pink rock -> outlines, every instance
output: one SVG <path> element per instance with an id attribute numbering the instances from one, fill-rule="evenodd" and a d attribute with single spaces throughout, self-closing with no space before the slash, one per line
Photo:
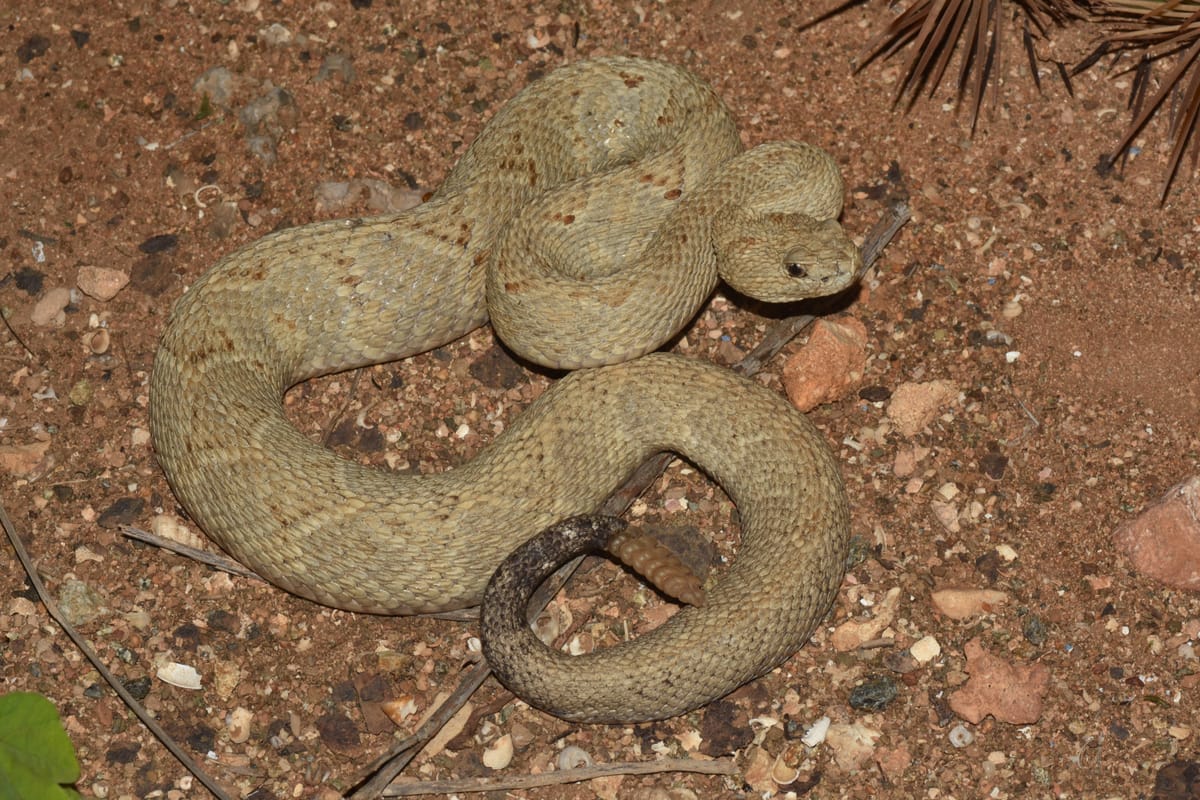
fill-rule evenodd
<path id="1" fill-rule="evenodd" d="M 898 783 L 906 771 L 915 762 L 908 744 L 902 742 L 896 746 L 879 748 L 876 752 L 875 759 L 881 771 L 894 782 Z"/>
<path id="2" fill-rule="evenodd" d="M 840 723 L 831 725 L 826 737 L 826 742 L 834 752 L 834 758 L 842 769 L 849 771 L 855 771 L 863 767 L 874 755 L 876 743 L 883 733 L 860 722 Z"/>
<path id="3" fill-rule="evenodd" d="M 31 322 L 35 325 L 41 327 L 55 326 L 60 328 L 65 322 L 65 310 L 70 302 L 70 289 L 60 287 L 48 290 L 37 302 L 30 313 Z"/>
<path id="4" fill-rule="evenodd" d="M 797 352 L 789 358 L 783 369 L 782 379 L 789 399 L 800 411 L 807 411 L 819 405 L 842 398 L 861 381 L 867 360 L 867 331 L 862 322 L 851 317 L 843 317 L 836 321 L 817 320 L 807 343 Z"/>
<path id="5" fill-rule="evenodd" d="M 129 282 L 130 278 L 129 274 L 117 269 L 84 265 L 80 267 L 77 274 L 76 283 L 79 288 L 84 294 L 102 301 L 108 301 L 117 295 Z"/>
<path id="6" fill-rule="evenodd" d="M 894 392 L 886 412 L 900 433 L 906 436 L 913 436 L 919 433 L 936 418 L 940 410 L 957 398 L 958 389 L 952 382 L 944 380 L 936 380 L 924 383 L 907 382 L 899 386 Z"/>
<path id="7" fill-rule="evenodd" d="M 1129 557 L 1136 571 L 1176 588 L 1200 591 L 1200 474 L 1170 489 L 1164 496 L 1133 519 L 1122 524 L 1114 532 L 1114 540 L 1117 547 Z"/>
<path id="8" fill-rule="evenodd" d="M 963 647 L 967 658 L 966 670 L 970 677 L 965 686 L 952 694 L 949 700 L 950 708 L 968 723 L 977 724 L 989 715 L 998 721 L 1018 725 L 1037 723 L 1042 713 L 1050 675 L 1049 670 L 1038 662 L 1022 665 L 1008 662 L 985 651 L 977 637 Z"/>
<path id="9" fill-rule="evenodd" d="M 45 439 L 26 444 L 6 445 L 0 447 L 0 471 L 17 476 L 29 476 L 43 469 L 45 458 L 51 443 L 49 437 Z"/>
<path id="10" fill-rule="evenodd" d="M 911 447 L 898 450 L 893 463 L 893 474 L 897 477 L 906 478 L 915 473 L 917 465 L 930 453 L 930 448 L 916 445 Z"/>
<path id="11" fill-rule="evenodd" d="M 942 589 L 932 593 L 931 598 L 933 604 L 938 611 L 954 620 L 962 620 L 977 616 L 994 612 L 997 607 L 1008 602 L 1010 596 L 999 590 L 955 589 Z"/>

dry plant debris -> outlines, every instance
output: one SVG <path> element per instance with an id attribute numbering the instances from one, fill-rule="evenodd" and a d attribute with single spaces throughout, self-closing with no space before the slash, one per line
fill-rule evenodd
<path id="1" fill-rule="evenodd" d="M 1193 171 L 1200 156 L 1200 139 L 1194 137 L 1200 113 L 1200 1 L 1184 0 L 1043 0 L 914 0 L 871 40 L 853 67 L 856 72 L 879 58 L 888 59 L 912 42 L 912 51 L 904 67 L 893 101 L 909 110 L 923 92 L 931 97 L 942 85 L 957 51 L 956 104 L 971 96 L 970 121 L 974 133 L 986 94 L 994 108 L 998 98 L 999 74 L 1003 74 L 1003 48 L 1008 35 L 1005 23 L 1020 20 L 1022 44 L 1034 84 L 1042 91 L 1035 41 L 1046 38 L 1049 28 L 1082 19 L 1106 28 L 1097 49 L 1069 70 L 1062 61 L 1052 61 L 1069 94 L 1074 94 L 1070 78 L 1088 69 L 1107 56 L 1113 56 L 1113 67 L 1127 55 L 1138 53 L 1129 102 L 1134 118 L 1107 161 L 1109 165 L 1128 156 L 1134 138 L 1165 103 L 1170 109 L 1169 134 L 1172 148 L 1159 199 L 1164 203 L 1189 146 Z M 1163 58 L 1173 61 L 1155 96 L 1146 101 L 1152 85 L 1152 66 Z M 851 1 L 822 18 L 833 15 L 858 3 Z"/>
<path id="2" fill-rule="evenodd" d="M 1200 116 L 1200 2 L 1177 0 L 1111 0 L 1100 5 L 1101 18 L 1114 26 L 1092 58 L 1099 59 L 1104 53 L 1116 51 L 1118 58 L 1128 51 L 1142 50 L 1129 96 L 1134 119 L 1114 151 L 1113 160 L 1125 157 L 1136 135 L 1171 96 L 1169 132 L 1172 148 L 1166 175 L 1161 186 L 1160 203 L 1165 201 L 1190 142 L 1191 167 L 1194 171 L 1200 151 L 1200 139 L 1194 136 Z M 1165 58 L 1175 60 L 1170 71 L 1162 81 L 1158 92 L 1146 103 L 1146 95 L 1151 84 L 1153 63 Z"/>
<path id="3" fill-rule="evenodd" d="M 1017 0 L 1007 3 L 1000 0 L 915 0 L 869 43 L 855 70 L 860 69 L 879 57 L 888 58 L 910 42 L 915 43 L 893 100 L 896 104 L 906 97 L 909 108 L 924 90 L 931 96 L 941 85 L 955 51 L 960 51 L 956 87 L 958 103 L 969 92 L 972 98 L 971 125 L 974 132 L 986 90 L 995 105 L 998 81 L 991 80 L 995 71 L 1002 71 L 1005 22 L 1019 16 L 1022 21 L 1022 41 L 1032 76 L 1040 92 L 1041 88 L 1034 42 L 1036 38 L 1044 37 L 1050 24 L 1062 24 L 1079 15 L 1079 5 L 1065 0 Z M 1060 75 L 1071 92 L 1065 65 L 1056 62 Z"/>

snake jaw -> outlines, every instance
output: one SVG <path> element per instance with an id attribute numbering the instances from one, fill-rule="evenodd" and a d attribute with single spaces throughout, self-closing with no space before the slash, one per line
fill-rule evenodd
<path id="1" fill-rule="evenodd" d="M 757 216 L 742 212 L 730 223 L 714 221 L 714 242 L 718 257 L 718 269 L 723 280 L 740 293 L 764 302 L 783 303 L 837 294 L 857 281 L 861 260 L 858 249 L 834 219 L 820 220 L 804 214 L 768 214 Z"/>

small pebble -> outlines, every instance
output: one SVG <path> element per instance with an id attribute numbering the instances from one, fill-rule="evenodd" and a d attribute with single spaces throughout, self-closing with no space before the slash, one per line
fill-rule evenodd
<path id="1" fill-rule="evenodd" d="M 562 770 L 573 769 L 593 766 L 594 762 L 589 753 L 577 746 L 572 745 L 564 748 L 559 754 L 557 760 L 557 769 Z"/>
<path id="2" fill-rule="evenodd" d="M 78 626 L 83 625 L 97 618 L 107 610 L 104 596 L 97 590 L 88 584 L 76 579 L 65 579 L 59 588 L 58 599 L 59 606 L 61 611 L 71 624 Z"/>
<path id="3" fill-rule="evenodd" d="M 76 278 L 76 284 L 83 293 L 98 300 L 107 301 L 116 296 L 129 282 L 130 278 L 129 274 L 117 269 L 85 265 L 79 268 Z"/>
<path id="4" fill-rule="evenodd" d="M 882 735 L 881 730 L 873 729 L 861 723 L 841 723 L 830 726 L 826 742 L 834 752 L 835 759 L 841 768 L 847 770 L 856 770 L 865 765 L 874 755 L 876 742 Z"/>
<path id="5" fill-rule="evenodd" d="M 944 589 L 932 593 L 931 599 L 936 610 L 952 619 L 960 620 L 987 613 L 992 613 L 995 607 L 1007 603 L 1010 598 L 1007 594 L 998 590 Z"/>
<path id="6" fill-rule="evenodd" d="M 59 287 L 48 291 L 38 300 L 30 314 L 30 320 L 35 326 L 44 327 L 60 327 L 65 323 L 66 317 L 65 310 L 71 302 L 71 294 L 68 288 Z"/>
<path id="7" fill-rule="evenodd" d="M 836 652 L 846 652 L 856 649 L 866 642 L 876 639 L 892 622 L 895 617 L 901 593 L 901 587 L 893 587 L 887 591 L 882 599 L 873 610 L 873 616 L 869 618 L 854 618 L 840 624 L 830 637 L 830 642 Z"/>
<path id="8" fill-rule="evenodd" d="M 257 31 L 262 42 L 270 46 L 284 46 L 289 44 L 293 41 L 294 36 L 288 28 L 279 23 L 274 23 Z"/>
<path id="9" fill-rule="evenodd" d="M 246 742 L 250 736 L 253 714 L 246 708 L 239 706 L 228 715 L 227 726 L 231 741 L 238 744 Z"/>
<path id="10" fill-rule="evenodd" d="M 898 431 L 905 436 L 914 436 L 934 421 L 941 409 L 954 401 L 958 395 L 958 387 L 953 383 L 944 379 L 922 383 L 906 382 L 897 387 L 887 408 L 886 414 L 895 424 Z"/>
<path id="11" fill-rule="evenodd" d="M 963 748 L 968 746 L 974 742 L 975 736 L 966 726 L 960 723 L 952 728 L 948 734 L 948 738 L 952 746 L 956 748 Z"/>
<path id="12" fill-rule="evenodd" d="M 1137 572 L 1173 587 L 1194 591 L 1200 588 L 1200 473 L 1171 488 L 1138 515 L 1119 526 L 1113 533 L 1114 543 Z"/>
<path id="13" fill-rule="evenodd" d="M 1047 630 L 1044 622 L 1037 615 L 1031 615 L 1026 620 L 1023 626 L 1022 633 L 1025 639 L 1031 644 L 1037 646 L 1041 646 L 1046 642 L 1047 636 Z"/>
<path id="14" fill-rule="evenodd" d="M 898 684 L 890 676 L 882 675 L 873 678 L 855 687 L 851 692 L 849 698 L 849 704 L 853 709 L 871 712 L 883 711 L 898 696 Z"/>
<path id="15" fill-rule="evenodd" d="M 996 721 L 1017 725 L 1035 724 L 1041 717 L 1050 679 L 1050 671 L 1045 665 L 1035 661 L 1008 660 L 984 651 L 979 638 L 974 638 L 963 647 L 967 660 L 966 671 L 970 676 L 968 682 L 949 697 L 950 708 L 961 718 L 973 724 L 979 724 L 986 716 L 992 716 Z"/>
<path id="16" fill-rule="evenodd" d="M 866 326 L 855 318 L 845 317 L 837 321 L 819 320 L 814 326 L 807 343 L 787 361 L 783 369 L 783 381 L 788 398 L 800 411 L 807 411 L 821 404 L 843 398 L 862 381 L 868 359 L 867 351 L 868 337 Z"/>
<path id="17" fill-rule="evenodd" d="M 941 652 L 941 647 L 936 638 L 927 635 L 913 643 L 909 648 L 909 653 L 917 663 L 924 664 L 938 657 Z"/>
<path id="18" fill-rule="evenodd" d="M 142 676 L 135 679 L 121 681 L 122 685 L 135 699 L 140 701 L 145 700 L 149 694 L 151 687 L 151 681 L 149 676 Z"/>
<path id="19" fill-rule="evenodd" d="M 404 694 L 392 699 L 383 701 L 380 705 L 382 711 L 395 725 L 400 726 L 417 710 L 416 702 L 411 695 Z"/>

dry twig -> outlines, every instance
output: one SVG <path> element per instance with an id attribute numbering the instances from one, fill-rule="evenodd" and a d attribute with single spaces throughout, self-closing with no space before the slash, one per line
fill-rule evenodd
<path id="1" fill-rule="evenodd" d="M 616 775 L 642 775 L 666 772 L 688 772 L 713 775 L 737 775 L 737 765 L 731 760 L 726 759 L 710 761 L 686 758 L 643 762 L 621 762 L 528 775 L 499 778 L 471 778 L 452 780 L 404 783 L 394 784 L 382 793 L 382 797 L 407 797 L 420 795 L 483 792 L 533 788 L 578 782 Z"/>

